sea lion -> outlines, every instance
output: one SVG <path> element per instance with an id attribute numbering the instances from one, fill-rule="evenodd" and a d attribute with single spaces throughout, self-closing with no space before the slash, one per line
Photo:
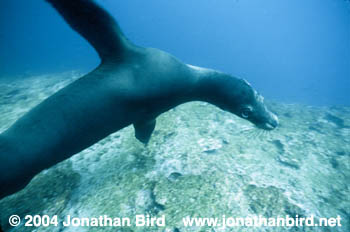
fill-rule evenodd
<path id="1" fill-rule="evenodd" d="M 136 138 L 142 142 L 147 143 L 155 127 L 157 116 L 180 104 L 191 101 L 206 101 L 249 121 L 258 127 L 267 130 L 274 129 L 278 124 L 277 117 L 266 108 L 260 95 L 245 81 L 217 71 L 188 65 L 183 63 L 171 55 L 158 49 L 138 47 L 129 41 L 122 33 L 115 20 L 102 8 L 91 0 L 46 0 L 59 12 L 70 26 L 84 37 L 96 50 L 102 62 L 96 69 L 67 86 L 45 100 L 19 119 L 8 129 L 0 135 L 0 168 L 2 172 L 0 178 L 0 199 L 24 188 L 37 173 L 62 161 L 90 146 L 109 135 L 129 125 L 134 124 Z"/>

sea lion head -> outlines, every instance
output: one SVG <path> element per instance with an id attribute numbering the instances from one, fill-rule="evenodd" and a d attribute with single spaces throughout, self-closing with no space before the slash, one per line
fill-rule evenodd
<path id="1" fill-rule="evenodd" d="M 279 125 L 278 118 L 275 114 L 268 110 L 264 102 L 264 98 L 255 90 L 252 87 L 246 80 L 242 79 L 238 79 L 238 82 L 236 82 L 234 90 L 233 88 L 228 95 L 227 103 L 232 102 L 229 104 L 227 104 L 228 108 L 227 110 L 246 120 L 250 121 L 252 123 L 257 127 L 261 129 L 268 130 L 273 130 Z"/>

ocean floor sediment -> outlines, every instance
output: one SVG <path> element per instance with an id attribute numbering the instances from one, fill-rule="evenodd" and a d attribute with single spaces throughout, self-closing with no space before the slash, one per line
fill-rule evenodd
<path id="1" fill-rule="evenodd" d="M 0 201 L 0 224 L 5 231 L 48 231 L 52 232 L 89 231 L 167 231 L 171 232 L 186 231 L 328 231 L 349 232 L 350 226 L 350 107 L 319 107 L 297 104 L 286 104 L 278 102 L 268 102 L 268 107 L 278 115 L 281 125 L 270 133 L 253 127 L 250 123 L 207 103 L 199 102 L 191 102 L 179 106 L 158 117 L 156 128 L 147 147 L 135 139 L 132 125 L 109 136 L 98 143 L 49 169 L 38 174 L 25 189 Z M 78 72 L 36 76 L 14 80 L 0 80 L 0 132 L 9 127 L 15 120 L 44 99 L 82 75 Z M 15 214 L 22 218 L 26 215 L 57 215 L 63 219 L 68 215 L 75 217 L 96 217 L 103 215 L 134 218 L 138 214 L 148 214 L 155 217 L 165 215 L 167 224 L 163 227 L 140 227 L 132 226 L 116 228 L 106 227 L 65 227 L 61 224 L 54 226 L 33 228 L 25 227 L 23 223 L 17 227 L 8 226 L 8 217 Z M 245 217 L 255 215 L 274 217 L 286 215 L 304 217 L 314 215 L 316 219 L 341 216 L 342 227 L 236 227 L 223 229 L 206 226 L 184 227 L 182 219 L 186 217 L 212 217 L 222 218 L 223 214 L 227 217 Z"/>

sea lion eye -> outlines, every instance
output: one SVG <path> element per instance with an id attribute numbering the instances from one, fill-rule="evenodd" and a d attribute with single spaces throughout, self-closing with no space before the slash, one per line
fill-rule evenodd
<path id="1" fill-rule="evenodd" d="M 252 111 L 252 107 L 251 107 L 247 106 L 249 107 L 244 107 L 242 110 L 241 114 L 242 118 L 246 118 L 245 119 L 249 117 L 249 116 Z"/>

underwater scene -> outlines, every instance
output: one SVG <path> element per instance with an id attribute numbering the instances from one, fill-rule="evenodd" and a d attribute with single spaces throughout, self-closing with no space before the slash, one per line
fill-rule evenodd
<path id="1" fill-rule="evenodd" d="M 0 232 L 81 232 L 96 231 L 144 232 L 148 231 L 171 232 L 283 232 L 350 232 L 350 2 L 346 0 L 305 1 L 253 0 L 180 0 L 176 1 L 54 0 L 27 1 L 23 0 L 2 0 L 0 7 Z"/>

